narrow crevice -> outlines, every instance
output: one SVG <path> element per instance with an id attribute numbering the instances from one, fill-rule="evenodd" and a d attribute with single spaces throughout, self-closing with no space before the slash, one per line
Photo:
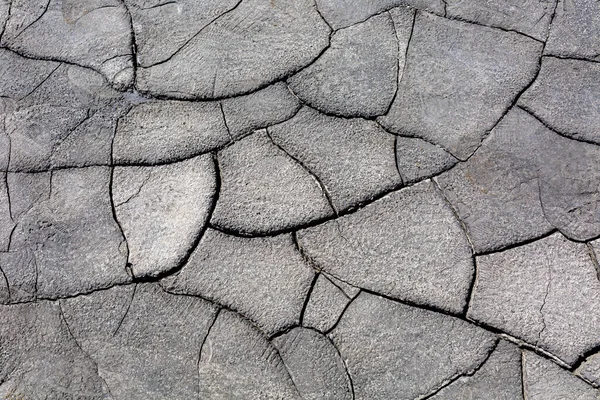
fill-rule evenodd
<path id="1" fill-rule="evenodd" d="M 348 300 L 352 300 L 353 298 L 346 293 L 343 288 L 341 288 L 338 284 L 328 277 L 326 273 L 323 273 L 322 276 L 325 279 L 339 290 Z"/>
<path id="2" fill-rule="evenodd" d="M 406 180 L 401 171 L 399 166 L 398 159 L 398 147 L 397 149 L 398 143 L 398 136 L 395 136 L 394 141 L 394 145 L 393 149 L 394 153 L 394 159 L 396 167 L 402 186 L 406 186 L 405 185 Z"/>
<path id="3" fill-rule="evenodd" d="M 324 17 L 318 7 L 317 1 L 315 0 L 314 1 L 314 7 L 316 11 L 319 15 L 322 20 L 329 28 L 331 32 L 335 32 L 336 31 Z"/>
<path id="4" fill-rule="evenodd" d="M 4 271 L 3 270 L 1 264 L 0 266 L 0 273 L 1 273 L 7 289 L 7 297 L 6 301 L 9 302 L 10 302 L 12 295 L 11 297 L 11 292 L 10 285 L 9 281 Z"/>
<path id="5" fill-rule="evenodd" d="M 588 359 L 597 354 L 600 353 L 600 344 L 599 344 L 592 347 L 586 351 L 582 354 L 580 356 L 572 365 L 571 370 L 574 371 L 578 370 Z"/>
<path id="6" fill-rule="evenodd" d="M 527 378 L 525 366 L 526 362 L 525 358 L 525 354 L 523 350 L 521 350 L 521 360 L 520 358 L 521 366 L 521 380 L 522 388 L 521 386 L 522 392 L 523 400 L 528 400 L 528 392 L 526 380 Z"/>
<path id="7" fill-rule="evenodd" d="M 228 134 L 231 143 L 235 142 L 235 140 L 231 133 L 231 131 L 229 127 L 227 122 L 225 113 L 223 107 L 223 105 L 221 101 L 219 101 L 219 106 L 221 113 L 224 125 Z"/>
<path id="8" fill-rule="evenodd" d="M 302 247 L 298 239 L 296 230 L 291 233 L 292 240 L 295 248 L 298 252 L 306 264 L 310 266 L 317 274 L 321 274 L 322 270 L 319 266 L 307 253 Z"/>
<path id="9" fill-rule="evenodd" d="M 320 273 L 316 272 L 318 273 L 315 273 L 308 290 L 300 313 L 299 319 L 299 323 L 302 327 L 303 326 L 305 313 L 309 303 L 317 281 L 319 279 Z"/>
<path id="10" fill-rule="evenodd" d="M 21 29 L 17 35 L 12 38 L 12 42 L 16 39 L 24 32 L 36 23 L 45 15 L 48 10 L 51 0 L 48 0 L 43 9 L 42 12 L 37 18 L 22 29 Z"/>
<path id="11" fill-rule="evenodd" d="M 125 0 L 122 0 L 122 4 L 126 11 L 128 16 L 128 21 L 130 29 L 130 34 L 131 58 L 132 62 L 133 74 L 132 85 L 131 90 L 135 90 L 136 83 L 137 79 L 137 74 L 139 63 L 138 64 L 137 46 L 137 42 L 136 37 L 133 20 L 133 16 Z M 109 60 L 105 60 L 105 62 Z"/>
<path id="12" fill-rule="evenodd" d="M 599 282 L 600 282 L 600 263 L 599 263 L 597 255 L 592 245 L 588 242 L 586 245 L 587 250 L 593 265 L 596 271 L 596 275 Z"/>
<path id="13" fill-rule="evenodd" d="M 14 0 L 8 0 L 8 5 L 7 16 L 5 21 L 0 30 L 0 49 L 2 45 L 2 39 L 9 22 L 12 16 L 12 5 Z"/>
<path id="14" fill-rule="evenodd" d="M 22 101 L 24 100 L 31 95 L 46 82 L 47 82 L 50 77 L 64 64 L 60 63 L 53 69 L 52 69 L 50 73 L 31 90 L 17 101 Z"/>
<path id="15" fill-rule="evenodd" d="M 507 251 L 525 246 L 546 238 L 558 232 L 558 229 L 552 229 L 547 232 L 535 237 L 525 240 L 511 244 L 501 247 L 476 253 L 475 255 L 479 257 L 480 256 L 485 256 L 500 253 Z"/>
<path id="16" fill-rule="evenodd" d="M 350 392 L 353 400 L 355 399 L 355 395 L 354 384 L 352 376 L 348 368 L 346 361 L 342 355 L 339 349 L 329 335 L 324 335 L 324 334 L 313 328 L 305 328 L 310 329 L 315 331 L 324 336 L 335 350 L 344 368 L 346 376 L 348 380 Z"/>
<path id="17" fill-rule="evenodd" d="M 126 308 L 124 313 L 120 319 L 118 324 L 112 335 L 112 338 L 116 336 L 118 332 L 126 318 L 133 303 L 134 299 L 137 289 L 137 284 L 135 283 L 134 282 L 133 287 L 132 294 L 129 302 Z"/>
<path id="18" fill-rule="evenodd" d="M 141 183 L 140 185 L 135 192 L 126 199 L 125 200 L 118 203 L 115 203 L 115 209 L 123 205 L 128 203 L 133 199 L 139 196 L 142 190 L 152 177 L 152 172 L 150 171 L 147 176 Z"/>
<path id="19" fill-rule="evenodd" d="M 350 299 L 342 310 L 340 314 L 334 324 L 325 332 L 324 331 L 324 335 L 330 335 L 332 331 L 336 329 L 346 312 L 347 310 L 359 296 L 362 291 L 357 295 L 354 299 Z"/>
<path id="20" fill-rule="evenodd" d="M 203 350 L 206 343 L 213 327 L 215 324 L 221 312 L 222 308 L 218 308 L 210 324 L 205 336 L 204 336 L 203 340 L 200 345 L 197 362 L 196 364 L 198 373 L 198 400 L 201 400 L 200 394 L 201 380 L 200 368 L 201 364 Z"/>
<path id="21" fill-rule="evenodd" d="M 591 59 L 583 57 L 573 56 L 566 56 L 554 54 L 547 54 L 547 53 L 542 56 L 545 58 L 553 58 L 561 60 L 566 60 L 577 61 L 588 62 L 598 64 L 600 64 L 600 60 Z M 600 56 L 600 54 L 596 56 L 596 57 Z"/>
<path id="22" fill-rule="evenodd" d="M 537 333 L 537 340 L 535 344 L 538 347 L 540 342 L 542 333 L 546 330 L 547 326 L 545 319 L 544 311 L 552 282 L 552 266 L 550 262 L 548 262 L 548 280 L 545 291 L 544 297 L 542 301 L 542 304 L 539 310 L 539 313 L 541 317 L 542 326 L 541 330 Z"/>

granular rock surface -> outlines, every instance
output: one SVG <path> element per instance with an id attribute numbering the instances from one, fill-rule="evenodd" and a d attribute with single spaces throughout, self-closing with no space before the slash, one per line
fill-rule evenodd
<path id="1" fill-rule="evenodd" d="M 599 0 L 0 0 L 0 400 L 420 400 L 600 400 L 600 4 Z"/>

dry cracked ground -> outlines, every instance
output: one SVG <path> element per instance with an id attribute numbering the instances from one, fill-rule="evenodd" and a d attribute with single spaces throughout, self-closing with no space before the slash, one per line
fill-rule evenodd
<path id="1" fill-rule="evenodd" d="M 0 399 L 116 399 L 340 399 L 472 399 L 583 400 L 600 398 L 600 137 L 600 0 L 0 0 Z"/>

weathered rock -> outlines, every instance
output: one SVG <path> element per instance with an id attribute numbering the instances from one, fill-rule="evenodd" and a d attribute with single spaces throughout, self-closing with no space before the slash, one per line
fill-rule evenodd
<path id="1" fill-rule="evenodd" d="M 513 0 L 486 0 L 482 1 L 470 0 L 446 0 L 446 12 L 447 16 L 475 22 L 482 25 L 498 27 L 504 30 L 511 30 L 525 34 L 541 41 L 545 41 L 548 34 L 548 30 L 551 19 L 557 0 L 553 0 L 516 2 Z"/>
<path id="2" fill-rule="evenodd" d="M 445 315 L 408 306 L 365 293 L 361 293 L 350 306 L 337 326 L 330 335 L 346 364 L 353 382 L 356 399 L 413 399 L 429 393 L 449 379 L 472 371 L 482 363 L 493 348 L 495 340 L 493 335 L 464 321 Z"/>
<path id="3" fill-rule="evenodd" d="M 397 168 L 405 184 L 411 184 L 421 180 L 438 174 L 444 171 L 448 170 L 456 164 L 458 160 L 442 148 L 418 138 L 403 137 L 398 136 L 395 143 Z"/>
<path id="4" fill-rule="evenodd" d="M 43 61 L 27 59 L 7 49 L 0 49 L 0 94 L 15 100 L 20 100 L 24 98 L 38 86 L 60 66 L 59 62 L 47 61 Z"/>
<path id="5" fill-rule="evenodd" d="M 192 251 L 208 221 L 217 189 L 215 165 L 209 154 L 173 164 L 153 167 L 115 167 L 112 191 L 116 217 L 122 227 L 129 251 L 128 259 L 135 277 L 145 277 L 162 275 L 178 267 Z"/>
<path id="6" fill-rule="evenodd" d="M 564 135 L 593 142 L 600 144 L 600 91 L 600 64 L 585 61 L 573 60 L 563 60 L 551 57 L 544 57 L 539 75 L 535 82 L 519 99 L 519 104 L 533 113 L 547 124 Z"/>
<path id="7" fill-rule="evenodd" d="M 516 346 L 505 341 L 500 341 L 496 348 L 486 362 L 471 376 L 468 375 L 460 378 L 431 397 L 432 400 L 454 400 L 458 399 L 465 400 L 488 399 L 507 400 L 518 399 L 522 399 L 521 356 L 521 352 Z"/>
<path id="8" fill-rule="evenodd" d="M 231 140 L 218 102 L 203 103 L 175 101 L 158 101 L 137 105 L 123 118 L 119 122 L 113 145 L 113 158 L 115 163 L 134 163 L 151 164 L 172 162 L 189 158 L 205 153 L 223 146 Z"/>
<path id="9" fill-rule="evenodd" d="M 10 238 L 13 232 L 14 224 L 11 212 L 11 207 L 7 182 L 7 172 L 0 172 L 0 252 L 5 252 L 9 250 Z"/>
<path id="10" fill-rule="evenodd" d="M 549 360 L 542 358 L 531 352 L 525 351 L 523 355 L 524 394 L 526 399 L 531 400 L 558 400 L 567 399 L 590 400 L 596 400 L 600 399 L 600 392 L 596 390 Z"/>
<path id="11" fill-rule="evenodd" d="M 227 235 L 208 228 L 197 248 L 192 254 L 188 262 L 176 276 L 166 278 L 162 284 L 170 292 L 201 296 L 234 309 L 253 321 L 261 330 L 270 335 L 289 327 L 298 324 L 302 308 L 313 278 L 313 272 L 305 263 L 293 243 L 289 235 L 261 238 L 243 238 Z"/>
<path id="12" fill-rule="evenodd" d="M 374 15 L 398 6 L 409 6 L 413 8 L 426 10 L 442 15 L 444 14 L 444 2 L 441 0 L 341 0 L 316 0 L 317 7 L 327 22 L 336 30 L 342 28 L 364 21 Z"/>
<path id="13" fill-rule="evenodd" d="M 487 132 L 493 127 L 513 101 L 516 96 L 535 76 L 543 44 L 519 34 L 442 18 L 430 14 L 418 13 L 407 55 L 407 66 L 399 85 L 398 92 L 388 115 L 379 118 L 380 122 L 391 131 L 405 135 L 419 137 L 443 147 L 456 157 L 464 161 L 474 152 Z"/>
<path id="14" fill-rule="evenodd" d="M 259 131 L 225 149 L 218 154 L 221 179 L 221 191 L 210 223 L 221 228 L 247 234 L 263 234 L 292 229 L 332 215 L 333 211 L 315 178 L 299 164 L 293 160 L 283 151 L 276 147 L 264 131 Z"/>
<path id="15" fill-rule="evenodd" d="M 575 372 L 578 376 L 586 380 L 592 384 L 596 388 L 600 387 L 600 353 L 596 353 L 586 358 Z"/>
<path id="16" fill-rule="evenodd" d="M 295 385 L 304 400 L 334 400 L 353 399 L 351 385 L 342 360 L 338 352 L 328 338 L 313 330 L 302 328 L 295 328 L 289 332 L 274 339 L 273 343 L 278 349 L 281 357 Z"/>
<path id="17" fill-rule="evenodd" d="M 270 128 L 268 132 L 276 143 L 318 177 L 330 195 L 333 205 L 339 212 L 371 200 L 378 195 L 392 190 L 400 186 L 401 180 L 395 164 L 394 145 L 394 136 L 384 131 L 373 122 L 360 119 L 346 119 L 326 116 L 304 106 L 295 117 L 288 121 Z"/>
<path id="18" fill-rule="evenodd" d="M 180 98 L 221 98 L 250 92 L 284 77 L 311 63 L 329 43 L 330 29 L 320 17 L 311 0 L 300 0 L 292 2 L 263 0 L 240 1 L 237 7 L 205 27 L 168 60 L 138 70 L 137 85 L 140 91 L 158 95 Z"/>
<path id="19" fill-rule="evenodd" d="M 594 266 L 585 245 L 571 242 L 558 233 L 532 243 L 497 253 L 477 257 L 478 271 L 468 315 L 472 319 L 501 330 L 548 351 L 569 364 L 575 363 L 581 355 L 600 344 L 600 318 L 594 312 L 600 305 L 600 283 Z"/>
<path id="20" fill-rule="evenodd" d="M 298 232 L 298 240 L 305 252 L 325 271 L 351 284 L 396 298 L 420 304 L 424 304 L 454 313 L 459 313 L 463 310 L 473 270 L 470 248 L 465 235 L 449 207 L 431 182 L 427 181 L 390 194 L 354 213 Z"/>
<path id="21" fill-rule="evenodd" d="M 404 56 L 410 35 L 410 24 L 407 29 L 400 30 L 397 39 L 394 23 L 389 13 L 384 13 L 373 17 L 362 23 L 335 32 L 331 39 L 331 45 L 318 60 L 288 80 L 291 89 L 301 99 L 316 109 L 332 114 L 351 117 L 371 117 L 385 114 L 392 100 L 396 90 L 399 63 L 398 54 Z M 411 11 L 406 13 L 413 15 Z"/>
<path id="22" fill-rule="evenodd" d="M 302 398 L 298 392 L 277 351 L 259 332 L 246 321 L 229 311 L 221 311 L 216 321 L 212 327 L 201 352 L 199 363 L 199 398 L 214 399 L 263 399 L 268 400 L 283 399 L 298 400 Z"/>
<path id="23" fill-rule="evenodd" d="M 351 299 L 343 290 L 338 287 L 323 274 L 320 274 L 310 295 L 303 317 L 302 326 L 311 327 L 321 332 L 326 333 L 332 328 L 339 319 Z"/>
<path id="24" fill-rule="evenodd" d="M 80 344 L 82 349 L 96 362 L 100 374 L 107 383 L 111 393 L 117 399 L 188 399 L 198 397 L 198 358 L 202 344 L 215 317 L 216 308 L 204 300 L 187 296 L 176 296 L 163 292 L 157 284 L 138 284 L 137 286 L 119 287 L 61 301 L 66 319 L 74 336 Z"/>
<path id="25" fill-rule="evenodd" d="M 297 97 L 290 92 L 285 83 L 279 82 L 256 92 L 243 96 L 223 100 L 221 103 L 226 122 L 233 140 L 239 139 L 255 130 L 264 128 L 284 121 L 292 117 L 297 112 L 300 107 L 300 103 Z"/>
<path id="26" fill-rule="evenodd" d="M 2 39 L 2 45 L 33 57 L 65 61 L 94 69 L 103 74 L 112 85 L 119 89 L 124 90 L 132 84 L 134 76 L 132 58 L 131 31 L 127 11 L 123 4 L 116 0 L 100 0 L 84 2 L 65 0 L 52 0 L 45 4 L 33 1 L 13 2 L 10 15 Z"/>
<path id="27" fill-rule="evenodd" d="M 558 4 L 556 10 L 556 15 L 552 23 L 546 47 L 544 53 L 569 57 L 579 57 L 598 61 L 600 58 L 600 3 L 593 0 L 558 0 Z"/>

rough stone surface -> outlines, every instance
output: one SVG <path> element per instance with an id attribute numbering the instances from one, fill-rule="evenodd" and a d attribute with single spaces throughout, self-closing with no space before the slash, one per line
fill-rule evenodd
<path id="1" fill-rule="evenodd" d="M 331 280 L 323 274 L 320 274 L 311 292 L 303 317 L 302 325 L 313 328 L 321 332 L 327 332 L 331 330 L 338 321 L 351 299 L 346 293 Z"/>
<path id="2" fill-rule="evenodd" d="M 403 137 L 397 136 L 395 146 L 397 168 L 405 184 L 410 184 L 438 174 L 451 168 L 456 164 L 458 160 L 442 148 L 418 138 Z"/>
<path id="3" fill-rule="evenodd" d="M 580 377 L 591 383 L 596 388 L 600 387 L 600 358 L 598 352 L 589 357 L 585 359 L 585 360 L 576 371 L 576 374 Z"/>
<path id="4" fill-rule="evenodd" d="M 406 189 L 392 193 L 354 213 L 320 225 L 297 232 L 299 243 L 310 258 L 323 270 L 351 284 L 403 300 L 428 305 L 454 313 L 460 313 L 465 305 L 469 283 L 473 270 L 470 248 L 465 235 L 449 207 L 434 187 L 433 182 L 427 181 Z"/>

